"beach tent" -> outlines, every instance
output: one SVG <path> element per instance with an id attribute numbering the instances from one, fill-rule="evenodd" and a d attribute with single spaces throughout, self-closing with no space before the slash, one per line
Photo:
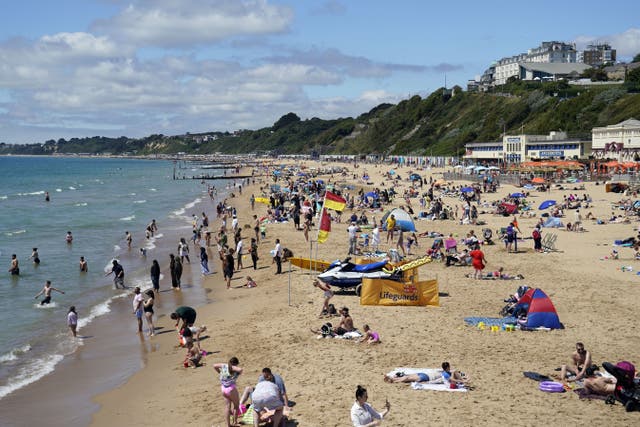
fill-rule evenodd
<path id="1" fill-rule="evenodd" d="M 471 187 L 464 187 L 459 190 L 464 193 L 474 192 L 474 189 Z"/>
<path id="2" fill-rule="evenodd" d="M 395 218 L 396 222 L 396 227 L 401 230 L 407 232 L 415 232 L 416 230 L 413 220 L 409 214 L 405 211 L 399 208 L 395 208 L 384 215 L 382 219 L 383 225 L 383 230 L 386 230 L 386 220 L 389 215 L 393 214 Z"/>
<path id="3" fill-rule="evenodd" d="M 543 227 L 548 228 L 559 228 L 563 227 L 563 225 L 561 219 L 556 217 L 549 217 L 542 225 Z"/>
<path id="4" fill-rule="evenodd" d="M 378 194 L 372 191 L 370 192 L 366 192 L 364 196 L 367 198 L 372 197 L 370 198 L 377 199 L 379 198 Z"/>
<path id="5" fill-rule="evenodd" d="M 543 290 L 538 288 L 534 289 L 529 289 L 525 294 L 518 302 L 519 304 L 523 303 L 530 304 L 527 313 L 527 321 L 523 326 L 530 328 L 536 328 L 541 327 L 555 329 L 562 329 L 563 325 L 561 324 L 553 303 Z"/>
<path id="6" fill-rule="evenodd" d="M 510 194 L 510 197 L 513 198 L 521 198 L 525 197 L 525 194 L 518 192 Z"/>

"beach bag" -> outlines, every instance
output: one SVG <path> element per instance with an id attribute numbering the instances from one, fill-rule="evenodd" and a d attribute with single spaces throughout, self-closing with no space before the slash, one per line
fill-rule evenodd
<path id="1" fill-rule="evenodd" d="M 331 323 L 327 323 L 321 326 L 321 333 L 323 337 L 330 336 L 332 335 L 332 325 Z"/>

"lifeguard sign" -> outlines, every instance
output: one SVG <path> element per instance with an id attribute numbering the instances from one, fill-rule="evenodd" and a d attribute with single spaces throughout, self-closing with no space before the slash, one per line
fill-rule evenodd
<path id="1" fill-rule="evenodd" d="M 437 280 L 419 281 L 406 281 L 400 282 L 392 280 L 363 278 L 362 283 L 362 287 L 360 297 L 360 305 L 382 305 L 393 306 L 397 305 L 410 306 L 439 306 L 439 299 L 438 284 Z"/>

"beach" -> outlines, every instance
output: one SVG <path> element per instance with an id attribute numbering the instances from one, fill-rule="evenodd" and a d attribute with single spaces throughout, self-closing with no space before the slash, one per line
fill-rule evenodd
<path id="1" fill-rule="evenodd" d="M 263 367 L 269 367 L 285 380 L 292 409 L 289 426 L 350 426 L 349 414 L 357 385 L 368 388 L 369 402 L 380 411 L 388 398 L 392 408 L 382 425 L 496 425 L 516 422 L 522 425 L 581 423 L 627 425 L 637 422 L 637 413 L 627 413 L 619 403 L 611 407 L 600 400 L 580 400 L 575 392 L 547 393 L 538 390 L 538 383 L 522 376 L 525 370 L 550 375 L 568 361 L 577 341 L 583 342 L 597 364 L 627 360 L 637 365 L 638 336 L 635 332 L 634 315 L 640 291 L 637 265 L 631 248 L 619 248 L 620 260 L 604 259 L 612 252 L 614 240 L 635 236 L 638 223 L 597 225 L 592 220 L 583 220 L 585 232 L 572 232 L 561 229 L 543 229 L 543 233 L 556 233 L 558 252 L 534 253 L 532 239 L 520 240 L 517 253 L 508 253 L 494 231 L 508 225 L 511 217 L 495 215 L 480 207 L 480 218 L 486 225 L 462 225 L 453 220 L 415 221 L 418 232 L 435 231 L 461 239 L 471 230 L 481 237 L 483 228 L 492 228 L 497 245 L 483 247 L 489 272 L 503 267 L 506 272 L 524 275 L 524 280 L 475 280 L 465 276 L 473 271 L 471 267 L 445 267 L 444 263 L 432 262 L 419 268 L 420 279 L 438 279 L 440 295 L 440 307 L 361 306 L 353 293 L 336 294 L 331 301 L 337 307 L 348 306 L 357 328 L 367 323 L 380 334 L 382 343 L 374 346 L 347 340 L 321 339 L 309 331 L 329 320 L 337 324 L 338 318 L 318 319 L 323 293 L 311 285 L 314 275 L 283 262 L 284 274 L 275 276 L 270 254 L 277 238 L 297 256 L 308 257 L 309 244 L 291 222 L 266 225 L 266 238 L 259 245 L 258 271 L 251 268 L 249 256 L 226 290 L 219 262 L 209 253 L 214 272 L 199 285 L 181 292 L 198 313 L 196 324 L 209 327 L 201 346 L 208 352 L 203 368 L 189 369 L 182 367 L 185 350 L 179 347 L 173 321 L 166 315 L 172 308 L 163 302 L 163 314 L 156 322 L 159 334 L 143 341 L 146 351 L 141 369 L 129 378 L 121 378 L 93 399 L 97 408 L 90 425 L 224 426 L 224 403 L 213 365 L 237 356 L 244 370 L 238 381 L 239 390 L 255 385 Z M 522 285 L 543 289 L 552 300 L 565 330 L 493 332 L 466 325 L 462 319 L 471 316 L 497 317 L 504 300 Z M 437 368 L 445 361 L 470 375 L 474 388 L 465 394 L 412 389 L 406 384 L 387 384 L 382 375 L 398 367 Z M 562 200 L 562 195 L 588 193 L 594 201 L 590 210 L 598 219 L 611 217 L 611 203 L 621 200 L 622 194 L 604 193 L 604 186 L 586 182 L 584 190 L 553 190 L 549 193 L 530 193 L 536 218 L 517 217 L 523 237 L 529 237 L 539 218 L 538 204 L 547 199 Z M 237 210 L 245 242 L 253 235 L 252 215 L 264 216 L 267 205 L 259 204 L 252 210 L 248 198 L 268 182 L 258 179 L 255 185 L 244 187 L 242 194 L 226 201 Z M 348 246 L 348 208 L 341 223 L 333 223 L 328 241 L 317 248 L 318 258 L 328 260 L 346 257 Z M 321 177 L 329 182 L 338 180 L 365 191 L 391 183 L 384 175 L 392 166 L 360 164 L 358 170 L 341 163 L 359 176 L 366 170 L 371 179 L 367 182 L 350 177 Z M 411 171 L 440 180 L 445 169 L 419 170 L 394 166 L 395 171 L 405 179 Z M 504 184 L 496 193 L 483 194 L 483 199 L 496 200 L 521 189 Z M 133 316 L 123 316 L 122 334 L 137 340 Z M 425 236 L 413 250 L 413 259 L 424 254 L 434 240 Z M 213 230 L 220 225 L 212 205 L 206 208 Z M 242 286 L 250 275 L 259 285 L 251 290 Z M 401 179 L 395 185 L 399 193 L 411 184 Z M 445 205 L 461 205 L 461 200 L 444 198 Z M 379 220 L 384 212 L 365 212 Z M 316 163 L 304 161 L 306 168 L 322 166 Z M 397 196 L 391 207 L 405 203 Z M 187 299 L 190 292 L 199 292 L 198 298 Z M 622 271 L 621 266 L 633 266 L 633 271 Z M 389 248 L 381 232 L 383 250 Z M 412 199 L 414 210 L 420 210 L 416 199 Z M 573 221 L 571 210 L 563 221 Z M 168 288 L 166 276 L 160 290 Z M 316 227 L 309 236 L 316 237 Z"/>
<path id="2" fill-rule="evenodd" d="M 251 275 L 259 285 L 255 289 L 237 288 L 244 280 L 235 280 L 228 291 L 217 274 L 204 280 L 215 302 L 198 308 L 198 323 L 208 324 L 212 336 L 201 344 L 211 354 L 206 356 L 206 367 L 185 370 L 181 365 L 183 349 L 175 349 L 176 337 L 167 333 L 156 340 L 162 350 L 152 354 L 146 367 L 121 387 L 96 397 L 101 408 L 92 421 L 94 426 L 118 424 L 141 425 L 225 425 L 217 377 L 211 365 L 237 356 L 244 371 L 237 382 L 240 390 L 255 383 L 263 367 L 268 366 L 285 379 L 289 399 L 294 402 L 291 418 L 299 425 L 347 426 L 357 384 L 367 387 L 372 405 L 380 410 L 387 398 L 392 408 L 383 425 L 495 425 L 516 422 L 523 425 L 581 423 L 630 425 L 638 415 L 625 412 L 621 405 L 607 406 L 600 400 L 580 400 L 575 393 L 545 393 L 538 390 L 538 383 L 524 377 L 522 371 L 534 371 L 547 375 L 568 362 L 576 342 L 582 341 L 593 356 L 594 362 L 627 360 L 636 363 L 639 339 L 634 331 L 634 312 L 640 292 L 632 249 L 620 248 L 620 260 L 603 259 L 611 253 L 613 240 L 635 235 L 637 223 L 597 225 L 592 221 L 584 220 L 585 233 L 543 228 L 558 235 L 557 252 L 534 253 L 532 240 L 521 241 L 518 253 L 507 253 L 502 243 L 483 247 L 490 272 L 502 265 L 507 272 L 523 274 L 524 280 L 473 280 L 464 276 L 473 270 L 469 267 L 448 267 L 434 262 L 420 268 L 420 278 L 437 278 L 442 295 L 439 307 L 398 307 L 360 306 L 356 295 L 336 295 L 332 301 L 337 307 L 348 306 L 357 326 L 368 323 L 380 334 L 383 343 L 375 346 L 334 339 L 319 339 L 308 330 L 325 322 L 317 317 L 322 303 L 322 293 L 311 285 L 312 276 L 294 267 L 291 274 L 276 276 L 268 253 L 277 237 L 297 255 L 307 256 L 308 244 L 291 223 L 268 225 L 267 238 L 260 246 L 259 271 L 246 268 L 237 276 Z M 522 285 L 542 288 L 552 300 L 565 330 L 494 332 L 464 325 L 464 316 L 497 316 L 505 298 Z M 407 384 L 386 384 L 382 375 L 397 367 L 439 367 L 443 360 L 472 375 L 474 389 L 466 394 L 413 390 Z M 559 190 L 531 195 L 532 205 L 570 193 L 589 194 L 595 202 L 590 210 L 596 217 L 609 218 L 612 203 L 620 199 L 622 195 L 604 192 L 604 187 L 589 183 L 580 191 Z M 319 259 L 342 258 L 347 253 L 346 223 L 333 224 L 328 243 L 318 248 Z M 461 237 L 473 228 L 479 235 L 482 227 L 447 221 L 416 221 L 418 232 L 436 231 Z M 246 188 L 244 197 L 229 201 L 240 211 L 241 223 L 250 223 L 248 197 L 257 188 Z M 389 166 L 360 165 L 373 177 L 365 189 L 381 183 Z M 507 226 L 510 218 L 480 213 L 491 230 Z M 538 218 L 518 218 L 524 236 L 528 237 Z M 495 194 L 482 195 L 492 201 L 519 189 L 505 185 Z M 421 238 L 416 253 L 424 254 L 434 239 Z M 439 169 L 420 173 L 438 178 Z M 621 271 L 622 265 L 634 265 L 634 272 Z M 396 168 L 399 173 L 407 177 L 410 168 Z M 158 322 L 169 329 L 170 321 L 165 318 Z"/>

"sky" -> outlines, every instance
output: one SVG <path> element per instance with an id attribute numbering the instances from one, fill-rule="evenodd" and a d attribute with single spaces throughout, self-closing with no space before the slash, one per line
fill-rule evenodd
<path id="1" fill-rule="evenodd" d="M 640 2 L 625 0 L 562 2 L 543 0 L 532 3 L 497 0 L 490 2 L 401 0 L 219 0 L 3 0 L 0 18 L 0 143 L 36 143 L 52 139 L 94 136 L 137 137 L 260 128 L 271 125 L 290 111 L 305 119 L 316 117 L 326 119 L 357 116 L 384 102 L 395 103 L 417 94 L 424 97 L 440 87 L 462 86 L 485 70 L 494 60 L 524 52 L 546 41 L 576 42 L 579 49 L 592 42 L 608 42 L 618 51 L 618 59 L 627 61 L 640 52 Z"/>

